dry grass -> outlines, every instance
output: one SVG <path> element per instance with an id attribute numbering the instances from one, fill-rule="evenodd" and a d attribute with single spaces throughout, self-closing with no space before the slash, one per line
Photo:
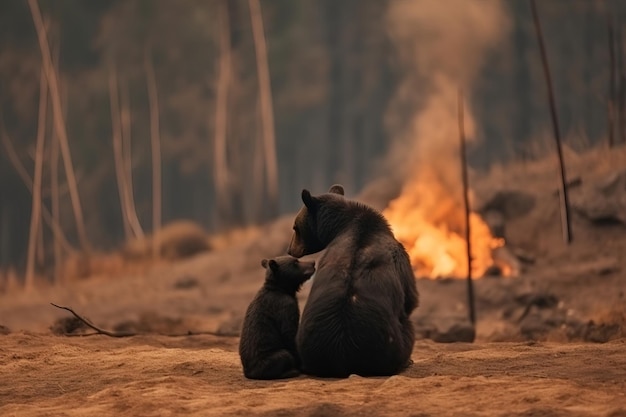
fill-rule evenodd
<path id="1" fill-rule="evenodd" d="M 539 193 L 558 189 L 558 163 L 555 151 L 551 149 L 538 152 L 544 157 L 525 161 L 517 161 L 505 164 L 495 164 L 485 176 L 481 176 L 473 183 L 478 183 L 479 190 L 478 194 L 484 194 L 485 189 L 498 189 L 507 188 L 522 189 Z M 626 144 L 612 148 L 603 145 L 576 152 L 571 146 L 564 146 L 563 150 L 566 172 L 568 181 L 578 177 L 583 177 L 587 180 L 594 180 L 616 171 L 623 170 L 626 166 Z M 531 183 L 534 189 L 528 189 Z"/>
<path id="2" fill-rule="evenodd" d="M 165 225 L 155 234 L 142 238 L 138 238 L 126 243 L 122 250 L 124 256 L 129 259 L 143 259 L 152 257 L 152 253 L 153 244 L 156 244 L 159 256 L 167 260 L 173 260 L 185 258 L 210 249 L 210 247 L 207 234 L 199 224 L 188 220 L 178 220 Z"/>
<path id="3" fill-rule="evenodd" d="M 212 249 L 219 250 L 248 242 L 259 237 L 261 233 L 261 228 L 257 226 L 250 226 L 248 227 L 235 228 L 221 233 L 214 234 L 209 237 L 209 242 Z"/>
<path id="4" fill-rule="evenodd" d="M 157 265 L 166 261 L 160 260 L 154 260 L 148 257 L 129 259 L 119 252 L 113 252 L 109 253 L 96 253 L 88 255 L 78 254 L 70 257 L 64 262 L 63 269 L 63 276 L 56 281 L 65 283 L 78 280 L 103 277 L 110 278 L 139 274 L 144 274 Z"/>
<path id="5" fill-rule="evenodd" d="M 137 239 L 124 243 L 121 249 L 109 252 L 93 252 L 88 254 L 79 252 L 72 253 L 63 261 L 61 276 L 51 277 L 44 271 L 39 271 L 35 276 L 35 284 L 39 287 L 47 286 L 57 282 L 65 284 L 81 280 L 99 278 L 116 278 L 147 274 L 156 267 L 175 263 L 178 261 L 209 250 L 222 250 L 243 245 L 259 239 L 263 231 L 261 227 L 254 226 L 234 229 L 211 235 L 207 235 L 199 224 L 189 221 L 177 221 L 164 226 L 156 236 L 161 257 L 157 259 L 152 258 L 152 236 L 148 236 L 142 239 Z M 0 270 L 0 293 L 22 290 L 24 279 L 12 268 L 7 270 Z"/>

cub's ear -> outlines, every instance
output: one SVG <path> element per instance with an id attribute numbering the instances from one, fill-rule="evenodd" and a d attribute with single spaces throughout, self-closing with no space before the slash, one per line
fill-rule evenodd
<path id="1" fill-rule="evenodd" d="M 328 192 L 331 193 L 342 195 L 344 195 L 344 190 L 343 186 L 339 184 L 334 184 L 336 185 L 331 186 Z"/>
<path id="2" fill-rule="evenodd" d="M 266 269 L 268 268 L 268 259 L 263 259 L 261 263 L 262 267 Z"/>
<path id="3" fill-rule="evenodd" d="M 313 197 L 309 191 L 305 189 L 303 189 L 301 194 L 302 200 L 308 210 L 315 211 L 318 205 L 318 201 L 316 197 Z"/>
<path id="4" fill-rule="evenodd" d="M 279 265 L 277 261 L 272 259 L 270 260 L 269 260 L 268 264 L 271 270 L 275 272 L 279 269 Z"/>

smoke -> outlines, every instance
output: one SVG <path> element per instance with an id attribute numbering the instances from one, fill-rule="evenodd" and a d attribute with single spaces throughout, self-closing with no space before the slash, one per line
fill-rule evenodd
<path id="1" fill-rule="evenodd" d="M 392 41 L 397 49 L 399 69 L 404 76 L 390 107 L 387 121 L 394 140 L 390 155 L 386 162 L 393 180 L 399 179 L 402 186 L 399 196 L 390 202 L 383 211 L 398 239 L 405 245 L 414 268 L 420 276 L 465 276 L 468 267 L 465 255 L 465 241 L 461 232 L 466 228 L 462 200 L 462 186 L 458 119 L 459 89 L 464 93 L 465 134 L 470 141 L 475 138 L 476 126 L 470 103 L 474 84 L 481 70 L 488 52 L 506 37 L 509 25 L 501 0 L 391 0 L 387 17 L 387 23 Z M 491 250 L 501 243 L 492 237 L 489 228 L 477 214 L 470 216 L 472 249 L 472 272 L 480 277 L 493 262 Z"/>
<path id="2" fill-rule="evenodd" d="M 473 85 L 489 50 L 506 38 L 509 28 L 509 20 L 501 0 L 391 0 L 386 20 L 390 38 L 397 50 L 399 71 L 405 74 L 391 104 L 386 120 L 394 141 L 387 163 L 404 182 L 404 188 L 420 189 L 419 183 L 427 182 L 432 184 L 431 190 L 439 189 L 460 199 L 460 185 L 459 138 L 457 112 L 459 88 L 465 93 L 465 133 L 470 142 L 475 136 L 476 127 L 470 104 Z"/>

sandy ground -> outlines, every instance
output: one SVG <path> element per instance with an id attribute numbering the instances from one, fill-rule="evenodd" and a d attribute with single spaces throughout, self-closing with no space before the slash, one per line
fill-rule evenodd
<path id="1" fill-rule="evenodd" d="M 531 211 L 506 218 L 507 248 L 531 261 L 524 262 L 521 274 L 513 278 L 491 277 L 474 281 L 478 320 L 475 343 L 436 343 L 429 339 L 455 325 L 467 325 L 466 283 L 460 280 L 417 280 L 422 303 L 412 317 L 419 337 L 412 356 L 414 363 L 405 373 L 389 378 L 316 379 L 304 376 L 295 379 L 267 382 L 244 379 L 237 352 L 237 336 L 246 307 L 263 281 L 262 258 L 283 254 L 291 235 L 291 216 L 280 219 L 240 245 L 205 253 L 177 263 L 156 265 L 148 272 L 99 277 L 53 285 L 41 285 L 31 291 L 0 290 L 0 327 L 0 356 L 0 416 L 79 415 L 155 415 L 380 416 L 626 416 L 626 225 L 614 222 L 593 224 L 575 211 L 572 215 L 574 242 L 566 246 L 561 240 L 558 200 L 554 193 L 554 160 L 497 169 L 475 182 L 478 198 L 488 199 L 493 190 L 523 191 L 536 200 Z M 585 199 L 585 186 L 626 166 L 626 147 L 607 155 L 595 150 L 584 157 L 567 153 L 571 177 L 581 177 L 583 186 L 572 189 L 572 201 Z M 71 307 L 103 328 L 140 332 L 139 336 L 117 339 L 100 335 L 75 337 L 53 335 L 51 326 L 72 315 L 51 306 L 50 302 Z M 303 307 L 311 283 L 307 283 L 299 296 Z M 213 332 L 220 336 L 187 333 Z"/>
<path id="2" fill-rule="evenodd" d="M 0 339 L 0 414 L 4 416 L 81 415 L 160 416 L 164 415 L 267 416 L 318 416 L 351 415 L 378 416 L 626 416 L 626 342 L 622 340 L 599 345 L 536 343 L 435 344 L 429 341 L 417 342 L 412 356 L 415 363 L 403 374 L 387 378 L 316 379 L 304 376 L 290 380 L 266 381 L 250 381 L 243 377 L 236 349 L 237 340 L 203 336 L 168 338 L 160 336 L 144 336 L 125 339 L 113 339 L 103 336 L 69 338 L 18 332 Z"/>

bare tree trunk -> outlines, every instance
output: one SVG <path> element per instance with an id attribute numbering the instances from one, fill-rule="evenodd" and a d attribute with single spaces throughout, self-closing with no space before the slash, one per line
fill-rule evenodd
<path id="1" fill-rule="evenodd" d="M 535 0 L 530 0 L 531 9 L 539 46 L 547 88 L 548 98 L 554 133 L 555 142 L 559 165 L 559 189 L 562 229 L 562 233 L 564 242 L 569 245 L 572 240 L 571 226 L 570 221 L 568 191 L 566 185 L 566 175 L 563 157 L 560 133 L 558 118 L 550 71 L 547 54 L 544 42 L 542 29 Z"/>
<path id="2" fill-rule="evenodd" d="M 22 164 L 12 144 L 11 140 L 6 131 L 2 123 L 2 141 L 7 151 L 7 154 L 16 171 L 32 195 L 33 189 L 33 180 L 28 173 Z M 74 252 L 74 250 L 66 238 L 58 222 L 55 221 L 50 213 L 45 206 L 41 206 L 43 218 L 46 223 L 51 229 L 68 252 Z"/>
<path id="3" fill-rule="evenodd" d="M 41 225 L 41 209 L 40 211 L 40 219 L 37 236 L 36 242 L 37 242 L 35 253 L 35 261 L 36 265 L 44 265 L 45 261 L 45 242 L 44 229 Z M 42 199 L 40 196 L 40 200 Z M 40 195 L 41 197 L 41 192 Z"/>
<path id="4" fill-rule="evenodd" d="M 249 147 L 253 153 L 252 158 L 252 188 L 251 192 L 252 202 L 247 206 L 251 209 L 248 214 L 248 218 L 254 223 L 259 223 L 266 219 L 267 214 L 267 207 L 265 207 L 264 194 L 264 181 L 266 176 L 264 160 L 263 144 L 257 140 L 255 144 Z M 257 100 L 256 113 L 259 114 L 260 110 L 260 100 Z"/>
<path id="5" fill-rule="evenodd" d="M 31 289 L 34 287 L 37 240 L 40 231 L 41 209 L 41 191 L 46 127 L 48 98 L 47 93 L 47 83 L 45 73 L 42 66 L 41 72 L 38 121 L 35 158 L 35 165 L 33 177 L 32 203 L 28 245 L 25 284 L 26 289 Z"/>
<path id="6" fill-rule="evenodd" d="M 617 89 L 618 101 L 617 105 L 618 119 L 619 143 L 626 143 L 626 100 L 624 96 L 626 93 L 626 75 L 624 72 L 624 35 L 622 25 L 618 24 L 616 48 L 617 56 L 617 74 L 618 84 Z"/>
<path id="7" fill-rule="evenodd" d="M 112 139 L 114 159 L 116 178 L 118 186 L 118 191 L 125 239 L 130 240 L 132 233 L 130 226 L 128 211 L 127 195 L 124 168 L 122 144 L 120 114 L 117 77 L 115 68 L 109 70 L 109 89 L 110 107 L 112 126 Z"/>
<path id="8" fill-rule="evenodd" d="M 137 216 L 134 199 L 134 193 L 132 169 L 132 113 L 130 103 L 129 93 L 127 84 L 123 83 L 120 96 L 120 113 L 122 138 L 122 158 L 124 175 L 123 175 L 125 187 L 124 188 L 126 195 L 127 218 L 131 229 L 135 237 L 143 238 L 144 234 L 141 225 Z"/>
<path id="9" fill-rule="evenodd" d="M 232 216 L 230 191 L 228 187 L 229 183 L 229 170 L 227 158 L 227 144 L 226 140 L 228 119 L 228 98 L 231 79 L 232 66 L 230 36 L 230 29 L 227 0 L 221 0 L 218 6 L 219 38 L 220 52 L 218 72 L 215 123 L 215 129 L 213 155 L 213 176 L 216 193 L 218 221 L 223 222 L 230 222 Z"/>
<path id="10" fill-rule="evenodd" d="M 50 170 L 51 194 L 51 202 L 52 218 L 54 223 L 60 224 L 60 208 L 58 172 L 59 148 L 59 142 L 57 136 L 53 133 L 51 140 Z M 62 262 L 63 257 L 61 247 L 60 237 L 53 230 L 53 247 L 54 269 L 54 277 L 55 281 L 59 280 L 62 274 Z"/>
<path id="11" fill-rule="evenodd" d="M 464 98 L 462 90 L 458 90 L 458 116 L 460 151 L 460 158 L 462 178 L 462 185 L 464 208 L 465 236 L 466 246 L 467 270 L 467 274 L 466 278 L 467 282 L 468 300 L 468 313 L 469 319 L 474 327 L 476 324 L 475 301 L 472 277 L 472 259 L 470 209 L 469 196 L 469 186 L 466 155 L 466 143 L 464 121 Z"/>
<path id="12" fill-rule="evenodd" d="M 262 13 L 259 0 L 249 0 L 249 5 L 251 17 L 251 22 L 255 46 L 261 110 L 261 118 L 263 129 L 263 138 L 266 173 L 267 188 L 269 196 L 269 206 L 270 216 L 275 216 L 278 212 L 278 171 L 275 142 L 273 107 L 270 78 Z"/>
<path id="13" fill-rule="evenodd" d="M 109 73 L 109 92 L 111 107 L 111 121 L 113 136 L 113 154 L 115 161 L 115 170 L 122 213 L 122 222 L 124 229 L 124 235 L 127 240 L 133 237 L 144 237 L 143 231 L 136 212 L 132 180 L 131 127 L 131 116 L 128 101 L 128 91 L 124 88 L 120 99 L 117 70 L 113 64 Z"/>
<path id="14" fill-rule="evenodd" d="M 152 231 L 153 237 L 158 233 L 161 227 L 162 195 L 161 160 L 161 145 L 159 121 L 159 112 L 158 91 L 155 73 L 152 61 L 150 48 L 147 47 L 144 58 L 144 63 L 146 74 L 146 80 L 149 99 L 150 115 L 151 144 L 152 164 L 152 204 L 153 208 L 152 217 Z M 152 254 L 155 259 L 159 257 L 159 243 L 157 239 L 152 238 Z"/>
<path id="15" fill-rule="evenodd" d="M 51 139 L 50 172 L 51 201 L 52 219 L 55 224 L 61 225 L 60 212 L 60 196 L 58 167 L 59 157 L 59 140 L 55 130 L 52 129 Z M 53 232 L 54 281 L 58 282 L 62 280 L 64 267 L 63 262 L 62 241 L 63 237 L 58 236 L 58 233 Z M 58 30 L 56 34 L 57 41 L 55 42 L 53 62 L 56 74 L 58 72 L 60 50 L 60 35 Z M 67 84 L 63 83 L 59 80 L 61 95 L 61 105 L 64 110 L 67 105 Z M 64 116 L 67 117 L 67 112 L 63 112 Z"/>
<path id="16" fill-rule="evenodd" d="M 610 61 L 609 76 L 610 74 L 607 110 L 608 145 L 609 147 L 613 147 L 615 142 L 615 122 L 617 110 L 616 107 L 616 72 L 615 53 L 616 47 L 614 26 L 611 16 L 605 4 L 605 10 L 607 25 L 609 55 Z"/>
<path id="17" fill-rule="evenodd" d="M 11 247 L 11 217 L 9 207 L 8 205 L 2 205 L 0 212 L 0 230 L 2 230 L 2 233 L 0 233 L 0 265 L 7 265 L 11 257 L 10 255 Z M 7 278 L 6 273 L 4 278 Z"/>
<path id="18" fill-rule="evenodd" d="M 37 0 L 28 0 L 28 4 L 31 12 L 38 38 L 42 59 L 42 64 L 47 78 L 52 104 L 54 126 L 60 141 L 60 146 L 69 188 L 72 205 L 74 213 L 79 241 L 83 250 L 89 252 L 90 246 L 86 232 L 82 209 L 79 196 L 77 183 L 73 167 L 60 98 L 57 77 L 53 66 L 46 32 Z"/>
<path id="19" fill-rule="evenodd" d="M 120 200 L 120 206 L 122 214 L 122 220 L 125 238 L 128 240 L 132 237 L 132 232 L 130 228 L 127 211 L 127 194 L 126 189 L 122 149 L 121 128 L 119 104 L 117 78 L 115 70 L 109 71 L 109 91 L 112 126 L 112 138 L 114 158 L 116 176 L 118 187 L 118 192 Z"/>

